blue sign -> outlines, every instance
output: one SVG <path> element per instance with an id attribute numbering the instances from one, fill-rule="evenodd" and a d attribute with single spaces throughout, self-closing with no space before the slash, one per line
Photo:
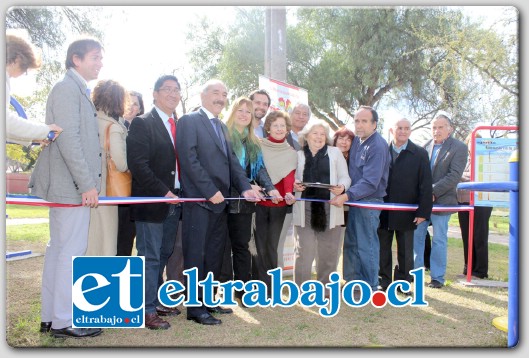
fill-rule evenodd
<path id="1" fill-rule="evenodd" d="M 106 256 L 100 257 L 82 256 L 73 258 L 72 263 L 73 267 L 72 282 L 72 299 L 73 327 L 80 328 L 144 328 L 144 256 Z"/>

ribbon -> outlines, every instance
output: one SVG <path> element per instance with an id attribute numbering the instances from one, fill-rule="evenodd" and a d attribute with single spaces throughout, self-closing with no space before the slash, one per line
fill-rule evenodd
<path id="1" fill-rule="evenodd" d="M 99 197 L 99 205 L 137 204 L 162 203 L 199 202 L 204 202 L 208 200 L 202 198 L 177 198 L 155 197 Z M 6 204 L 37 206 L 60 207 L 74 207 L 83 206 L 80 204 L 63 204 L 46 201 L 36 196 L 14 195 L 7 194 L 6 199 Z M 414 211 L 418 209 L 418 205 L 410 204 L 371 202 L 358 201 L 356 202 L 345 202 L 344 205 L 376 210 L 403 211 Z M 458 206 L 454 206 L 434 205 L 432 211 L 435 212 L 460 211 L 467 211 L 474 210 L 473 206 L 464 205 Z M 329 200 L 313 199 L 299 198 L 298 201 L 323 202 L 329 202 Z M 244 198 L 238 197 L 236 198 L 225 198 L 225 200 L 239 200 Z M 273 197 L 266 197 L 265 200 L 271 200 Z"/>

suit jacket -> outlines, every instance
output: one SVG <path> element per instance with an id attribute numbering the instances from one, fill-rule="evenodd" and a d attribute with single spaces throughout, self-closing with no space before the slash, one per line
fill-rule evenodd
<path id="1" fill-rule="evenodd" d="M 229 197 L 232 184 L 239 193 L 251 189 L 249 181 L 232 148 L 229 140 L 227 127 L 222 123 L 222 131 L 226 141 L 228 155 L 225 153 L 222 144 L 205 112 L 201 110 L 183 116 L 177 123 L 177 148 L 179 155 L 183 196 L 189 198 L 202 198 L 209 199 L 219 190 L 224 197 Z M 227 200 L 217 205 L 208 201 L 199 204 L 214 212 L 222 212 L 226 208 Z"/>
<path id="2" fill-rule="evenodd" d="M 286 137 L 286 140 L 289 145 L 295 149 L 293 150 L 299 151 L 301 148 L 300 144 L 292 137 L 292 133 L 290 132 L 289 132 Z M 266 137 L 267 136 L 263 137 L 266 138 Z"/>
<path id="3" fill-rule="evenodd" d="M 418 146 L 409 140 L 406 148 L 401 151 L 393 164 L 391 153 L 393 147 L 389 145 L 390 163 L 388 181 L 388 185 L 386 189 L 387 194 L 384 198 L 384 202 L 410 204 L 417 204 L 419 208 L 415 211 L 391 211 L 385 210 L 380 213 L 380 227 L 389 230 L 414 230 L 416 226 L 413 221 L 415 217 L 421 217 L 429 219 L 432 211 L 432 176 L 428 156 L 428 154 L 425 149 Z"/>
<path id="4" fill-rule="evenodd" d="M 457 197 L 456 188 L 461 178 L 467 162 L 468 150 L 467 146 L 462 142 L 452 137 L 448 137 L 444 142 L 439 150 L 436 160 L 432 169 L 433 191 L 435 198 L 434 204 L 443 205 L 457 205 Z M 434 144 L 434 140 L 430 140 L 423 146 L 427 151 L 430 159 L 431 158 Z M 445 212 L 440 214 L 450 214 L 454 212 Z"/>
<path id="5" fill-rule="evenodd" d="M 63 128 L 61 135 L 53 142 L 42 150 L 30 179 L 29 187 L 32 194 L 53 202 L 69 204 L 81 204 L 82 193 L 94 188 L 99 192 L 101 184 L 101 169 L 102 149 L 99 142 L 98 133 L 98 123 L 96 110 L 86 91 L 87 85 L 70 68 L 62 80 L 55 84 L 48 97 L 46 107 L 46 124 L 54 123 Z"/>
<path id="6" fill-rule="evenodd" d="M 131 195 L 141 197 L 164 197 L 168 191 L 173 191 L 176 172 L 176 153 L 170 135 L 154 107 L 151 111 L 133 119 L 130 125 L 126 141 L 127 145 L 127 163 L 132 175 L 132 188 Z M 155 204 L 141 204 L 131 205 L 131 219 L 149 222 L 161 222 L 166 218 L 169 211 L 169 204 L 163 203 Z"/>

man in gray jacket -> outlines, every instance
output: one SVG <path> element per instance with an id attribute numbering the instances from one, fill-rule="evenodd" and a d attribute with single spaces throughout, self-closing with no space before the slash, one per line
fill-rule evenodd
<path id="1" fill-rule="evenodd" d="M 424 146 L 429 155 L 432 175 L 433 205 L 458 205 L 456 189 L 465 168 L 467 160 L 467 146 L 462 142 L 450 136 L 453 131 L 450 120 L 444 113 L 436 116 L 432 123 L 432 140 L 428 141 Z M 430 271 L 431 281 L 428 286 L 432 288 L 440 288 L 444 286 L 447 260 L 447 241 L 448 223 L 452 212 L 448 211 L 444 212 L 432 212 L 430 219 L 422 222 L 417 226 L 414 235 L 414 268 L 424 267 L 424 253 L 426 232 L 431 221 L 433 228 L 433 237 L 430 258 Z"/>
<path id="2" fill-rule="evenodd" d="M 29 183 L 32 194 L 48 201 L 63 204 L 82 204 L 75 207 L 50 207 L 49 217 L 50 240 L 47 246 L 42 279 L 41 333 L 50 332 L 56 337 L 73 337 L 78 338 L 95 336 L 101 333 L 101 329 L 93 328 L 72 328 L 72 257 L 84 255 L 87 245 L 90 216 L 90 208 L 98 206 L 98 195 L 101 183 L 101 150 L 98 137 L 98 123 L 96 117 L 96 110 L 90 98 L 87 86 L 88 82 L 97 79 L 102 65 L 102 45 L 96 40 L 87 38 L 72 42 L 67 51 L 65 77 L 52 88 L 47 101 L 46 110 L 46 124 L 56 124 L 64 129 L 60 137 L 42 150 Z"/>

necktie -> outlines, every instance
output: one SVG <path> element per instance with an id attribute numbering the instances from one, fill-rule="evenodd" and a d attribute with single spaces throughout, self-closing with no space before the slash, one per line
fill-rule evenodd
<path id="1" fill-rule="evenodd" d="M 225 153 L 226 155 L 227 153 L 227 148 L 225 138 L 222 131 L 221 124 L 219 119 L 215 117 L 216 118 L 212 118 L 212 119 L 216 133 L 220 140 Z"/>
<path id="2" fill-rule="evenodd" d="M 168 119 L 169 125 L 170 123 L 171 132 L 173 140 L 173 145 L 176 146 L 176 125 L 174 120 L 172 117 Z"/>
<path id="3" fill-rule="evenodd" d="M 176 165 L 178 173 L 178 178 L 180 181 L 180 170 L 179 165 L 178 156 L 176 152 L 176 125 L 174 120 L 171 116 L 168 120 L 169 123 L 171 128 L 171 132 L 173 139 L 173 144 L 175 149 L 176 159 Z"/>

